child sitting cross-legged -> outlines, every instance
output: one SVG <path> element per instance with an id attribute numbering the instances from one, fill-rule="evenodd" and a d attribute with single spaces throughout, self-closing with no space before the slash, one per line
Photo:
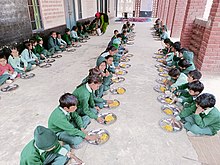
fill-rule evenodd
<path id="1" fill-rule="evenodd" d="M 195 103 L 196 101 L 196 108 L 195 113 L 185 118 L 186 123 L 184 124 L 184 128 L 188 131 L 187 134 L 189 136 L 196 136 L 209 135 L 211 136 L 216 134 L 220 129 L 220 114 L 219 110 L 215 107 L 216 100 L 214 95 L 208 93 L 204 93 L 202 94 L 196 98 Z"/>
<path id="2" fill-rule="evenodd" d="M 44 59 L 52 56 L 54 52 L 51 52 L 47 50 L 43 47 L 43 39 L 41 37 L 37 37 L 37 45 L 35 46 L 35 50 L 37 54 L 39 54 L 41 59 Z"/>
<path id="3" fill-rule="evenodd" d="M 80 117 L 76 111 L 78 102 L 78 101 L 76 97 L 69 93 L 66 93 L 60 97 L 59 101 L 59 105 L 51 114 L 48 121 L 48 128 L 55 132 L 58 137 L 59 140 L 64 142 L 70 145 L 74 148 L 79 148 L 79 144 L 84 141 L 83 140 L 83 139 L 90 140 L 96 140 L 97 136 L 89 136 L 85 130 L 85 129 L 88 125 L 90 123 L 90 119 L 89 117 L 85 115 L 81 117 L 81 115 Z"/>
<path id="4" fill-rule="evenodd" d="M 67 165 L 71 165 L 74 163 L 80 164 L 83 163 L 80 159 L 75 156 L 73 150 L 67 145 L 61 146 L 55 133 L 49 129 L 42 126 L 37 126 L 34 132 L 34 139 L 29 142 L 24 148 L 21 153 L 20 158 L 20 165 Z"/>
<path id="5" fill-rule="evenodd" d="M 1 52 L 0 55 L 0 85 L 1 85 L 6 82 L 7 83 L 12 83 L 15 78 L 17 77 L 18 73 L 14 71 L 14 70 L 11 66 L 11 65 L 7 63 L 6 57 L 5 57 L 3 52 Z"/>
<path id="6" fill-rule="evenodd" d="M 65 30 L 65 34 L 63 36 L 63 40 L 67 43 L 67 47 L 72 47 L 70 46 L 74 45 L 74 42 L 70 35 L 71 33 L 69 28 L 66 28 Z"/>

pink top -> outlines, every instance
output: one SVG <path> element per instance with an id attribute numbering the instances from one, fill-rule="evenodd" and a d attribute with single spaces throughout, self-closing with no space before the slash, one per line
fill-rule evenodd
<path id="1" fill-rule="evenodd" d="M 7 65 L 3 66 L 0 64 L 0 76 L 3 75 L 4 72 L 9 71 L 13 71 L 14 73 L 14 70 L 11 66 L 10 64 L 5 64 Z"/>

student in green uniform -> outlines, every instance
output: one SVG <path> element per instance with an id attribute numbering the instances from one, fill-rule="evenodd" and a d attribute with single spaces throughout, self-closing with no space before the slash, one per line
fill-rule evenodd
<path id="1" fill-rule="evenodd" d="M 185 69 L 185 71 L 186 73 L 192 70 L 195 70 L 196 68 L 194 62 L 194 53 L 193 52 L 188 50 L 184 48 L 183 47 L 180 51 L 180 57 L 188 61 L 188 63 L 189 63 L 192 65 Z"/>
<path id="2" fill-rule="evenodd" d="M 186 75 L 191 71 L 193 71 L 191 69 L 195 70 L 195 68 L 191 68 L 192 64 L 191 64 L 185 59 L 180 59 L 178 63 L 178 67 L 182 73 L 186 74 Z"/>
<path id="3" fill-rule="evenodd" d="M 97 90 L 101 86 L 102 82 L 102 80 L 100 77 L 96 76 L 90 76 L 88 79 L 87 83 L 83 83 L 76 88 L 73 93 L 73 95 L 77 98 L 79 102 L 77 106 L 77 110 L 78 114 L 82 117 L 86 115 L 93 119 L 97 120 L 99 123 L 103 123 L 104 121 L 102 118 L 97 116 L 98 112 L 99 111 L 100 111 L 99 107 L 95 107 L 94 99 L 93 96 L 93 92 Z"/>
<path id="4" fill-rule="evenodd" d="M 63 39 L 67 44 L 68 47 L 72 46 L 73 44 L 74 46 L 74 42 L 71 37 L 71 35 L 70 37 L 71 32 L 69 28 L 66 28 L 65 30 L 65 34 L 63 35 Z"/>
<path id="5" fill-rule="evenodd" d="M 187 135 L 191 136 L 195 136 L 210 135 L 211 136 L 216 134 L 220 129 L 220 114 L 219 110 L 215 107 L 216 100 L 213 94 L 205 93 L 203 94 L 202 94 L 196 98 L 196 110 L 194 114 L 185 118 L 186 122 L 184 125 L 184 128 L 188 131 L 187 134 Z"/>
<path id="6" fill-rule="evenodd" d="M 195 81 L 191 83 L 189 83 L 189 91 L 184 93 L 179 93 L 179 97 L 176 99 L 174 99 L 174 100 L 183 104 L 183 107 L 181 111 L 176 117 L 177 120 L 183 120 L 181 121 L 185 122 L 185 118 L 195 113 L 196 109 L 196 104 L 195 100 L 200 93 L 202 93 L 203 89 L 204 89 L 204 85 L 200 82 L 199 81 Z"/>
<path id="7" fill-rule="evenodd" d="M 58 41 L 57 40 L 57 35 L 55 31 L 53 31 L 50 33 L 50 37 L 48 39 L 48 45 L 49 53 L 50 51 L 53 55 L 55 52 L 60 52 L 65 50 L 65 47 L 63 45 L 59 45 Z"/>
<path id="8" fill-rule="evenodd" d="M 37 37 L 37 44 L 35 48 L 36 53 L 40 55 L 40 58 L 41 56 L 43 60 L 44 58 L 43 57 L 47 58 L 52 56 L 53 55 L 53 51 L 51 52 L 50 52 L 43 47 L 43 39 L 41 37 Z"/>
<path id="9" fill-rule="evenodd" d="M 122 32 L 122 44 L 126 44 L 128 40 L 127 36 L 127 32 L 128 31 L 124 30 Z"/>
<path id="10" fill-rule="evenodd" d="M 168 75 L 171 77 L 167 78 L 170 80 L 167 81 L 167 85 L 169 85 L 171 89 L 184 84 L 187 83 L 187 76 L 183 73 L 180 72 L 179 69 L 175 68 L 173 68 L 169 70 Z"/>
<path id="11" fill-rule="evenodd" d="M 55 132 L 58 137 L 59 140 L 63 141 L 68 144 L 73 148 L 78 148 L 80 143 L 84 140 L 83 139 L 89 140 L 93 140 L 97 138 L 96 136 L 88 136 L 86 133 L 85 128 L 87 127 L 90 122 L 90 118 L 87 116 L 80 117 L 76 111 L 77 107 L 78 101 L 76 97 L 69 93 L 66 93 L 60 97 L 59 101 L 59 105 L 51 114 L 48 121 L 48 128 Z"/>
<path id="12" fill-rule="evenodd" d="M 58 139 L 54 132 L 49 129 L 42 126 L 37 126 L 34 132 L 34 139 L 29 142 L 22 151 L 20 157 L 20 165 L 65 165 L 69 164 L 70 165 L 72 162 L 83 163 L 74 155 L 73 150 L 70 149 L 69 145 L 67 145 L 61 146 L 58 141 Z"/>

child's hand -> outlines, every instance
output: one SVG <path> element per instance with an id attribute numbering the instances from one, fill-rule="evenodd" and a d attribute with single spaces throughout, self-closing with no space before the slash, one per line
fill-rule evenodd
<path id="1" fill-rule="evenodd" d="M 104 119 L 100 117 L 98 117 L 97 120 L 97 122 L 102 123 L 104 123 Z"/>
<path id="2" fill-rule="evenodd" d="M 98 112 L 100 112 L 102 110 L 97 106 L 95 107 Z"/>
<path id="3" fill-rule="evenodd" d="M 107 104 L 112 104 L 113 102 L 113 100 L 107 100 Z"/>
<path id="4" fill-rule="evenodd" d="M 87 130 L 86 132 L 84 128 L 80 128 L 82 129 L 80 130 L 86 134 L 88 133 Z"/>
<path id="5" fill-rule="evenodd" d="M 47 59 L 46 58 L 42 53 L 41 56 L 43 59 Z"/>
<path id="6" fill-rule="evenodd" d="M 26 68 L 25 65 L 23 71 L 26 71 Z"/>
<path id="7" fill-rule="evenodd" d="M 105 75 L 107 78 L 110 74 L 107 70 Z"/>
<path id="8" fill-rule="evenodd" d="M 171 92 L 177 91 L 176 90 L 176 88 L 171 88 Z"/>
<path id="9" fill-rule="evenodd" d="M 7 73 L 12 74 L 13 74 L 13 71 L 10 71 Z"/>
<path id="10" fill-rule="evenodd" d="M 98 140 L 98 135 L 86 135 L 85 139 L 88 141 L 94 141 Z"/>
<path id="11" fill-rule="evenodd" d="M 205 110 L 203 109 L 199 106 L 200 107 L 197 107 L 195 114 L 199 114 L 203 112 Z"/>

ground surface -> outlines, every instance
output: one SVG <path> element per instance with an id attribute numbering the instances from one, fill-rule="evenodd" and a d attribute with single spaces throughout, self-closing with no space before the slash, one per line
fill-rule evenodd
<path id="1" fill-rule="evenodd" d="M 114 112 L 118 118 L 117 122 L 109 126 L 104 126 L 93 121 L 88 130 L 99 128 L 107 129 L 110 133 L 111 137 L 107 143 L 101 146 L 96 146 L 85 143 L 83 147 L 75 152 L 76 154 L 89 165 L 99 165 L 103 164 L 112 165 L 161 165 L 165 164 L 170 165 L 188 165 L 200 164 L 199 162 L 205 162 L 199 151 L 202 149 L 194 149 L 184 130 L 175 134 L 163 132 L 158 125 L 158 121 L 162 118 L 167 116 L 160 111 L 161 104 L 156 99 L 159 94 L 152 90 L 156 84 L 155 79 L 158 78 L 157 72 L 154 66 L 156 64 L 155 59 L 151 58 L 154 52 L 160 47 L 160 43 L 152 38 L 150 28 L 152 23 L 136 23 L 136 32 L 135 44 L 132 46 L 128 46 L 129 51 L 134 54 L 129 63 L 132 65 L 128 70 L 128 74 L 124 76 L 127 80 L 119 85 L 125 87 L 127 91 L 124 95 L 117 96 L 109 94 L 104 97 L 112 99 L 117 98 L 121 103 L 120 107 L 116 109 L 110 110 L 105 109 L 103 112 Z M 118 24 L 111 23 L 106 34 L 99 37 L 95 36 L 74 53 L 64 53 L 63 57 L 55 62 L 51 68 L 45 69 L 38 68 L 33 71 L 36 75 L 35 79 L 25 80 L 18 80 L 15 82 L 21 86 L 13 93 L 0 93 L 1 97 L 0 104 L 0 130 L 1 134 L 0 139 L 1 143 L 0 156 L 0 165 L 14 165 L 19 164 L 19 156 L 22 149 L 33 137 L 34 128 L 38 125 L 42 125 L 47 126 L 47 120 L 51 112 L 58 104 L 58 98 L 65 92 L 72 92 L 75 88 L 87 74 L 89 69 L 95 66 L 96 58 L 105 48 L 111 36 L 114 29 L 120 29 L 123 24 L 117 23 Z M 191 139 L 196 148 L 197 139 Z M 196 151 L 199 153 L 199 161 Z M 217 142 L 212 143 L 217 144 Z"/>

